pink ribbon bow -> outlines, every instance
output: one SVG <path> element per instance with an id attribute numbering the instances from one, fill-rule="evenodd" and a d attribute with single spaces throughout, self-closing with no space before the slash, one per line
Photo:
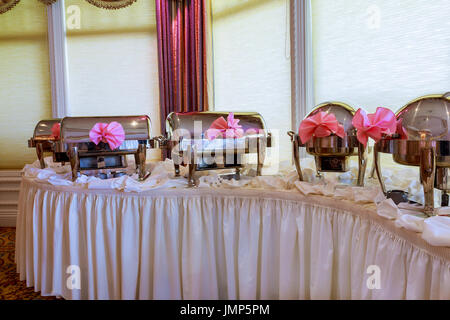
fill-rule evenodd
<path id="1" fill-rule="evenodd" d="M 390 110 L 382 107 L 378 107 L 375 113 L 371 114 L 366 114 L 366 112 L 360 108 L 357 111 L 353 118 L 352 122 L 353 126 L 357 129 L 357 138 L 359 142 L 366 146 L 369 136 L 376 142 L 381 139 L 383 133 L 384 134 L 391 135 L 396 132 L 397 126 L 396 119 L 394 113 Z"/>
<path id="2" fill-rule="evenodd" d="M 60 123 L 58 122 L 59 123 L 54 123 L 54 124 L 51 129 L 51 137 L 52 137 L 57 140 L 61 139 L 60 138 Z"/>
<path id="3" fill-rule="evenodd" d="M 344 138 L 346 134 L 343 127 L 337 120 L 334 114 L 321 111 L 303 120 L 300 125 L 299 130 L 299 134 L 301 141 L 303 144 L 309 141 L 313 137 L 326 137 L 335 134 L 340 137 Z"/>
<path id="4" fill-rule="evenodd" d="M 106 123 L 96 123 L 90 131 L 89 134 L 90 140 L 97 145 L 101 142 L 108 143 L 111 150 L 115 150 L 117 148 L 122 144 L 125 139 L 125 133 L 123 128 L 121 124 L 114 121 L 108 124 Z"/>
<path id="5" fill-rule="evenodd" d="M 220 117 L 213 122 L 208 130 L 206 130 L 205 134 L 208 140 L 213 140 L 220 136 L 228 138 L 241 138 L 244 134 L 244 132 L 241 125 L 238 124 L 240 120 L 238 119 L 234 119 L 234 113 L 230 112 L 226 120 L 222 117 Z"/>

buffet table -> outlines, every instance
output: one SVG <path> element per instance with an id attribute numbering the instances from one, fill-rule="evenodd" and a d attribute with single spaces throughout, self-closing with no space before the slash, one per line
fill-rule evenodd
<path id="1" fill-rule="evenodd" d="M 450 299 L 450 248 L 433 246 L 424 241 L 419 234 L 396 226 L 392 220 L 387 220 L 376 214 L 375 204 L 358 204 L 351 201 L 316 195 L 304 195 L 295 190 L 277 190 L 226 188 L 219 189 L 210 187 L 188 188 L 160 188 L 139 192 L 82 188 L 74 185 L 52 185 L 31 177 L 24 177 L 21 186 L 19 212 L 17 222 L 16 260 L 21 279 L 44 295 L 55 295 L 70 299 Z M 74 265 L 80 268 L 80 289 L 69 289 L 67 283 L 70 273 L 67 268 Z M 369 289 L 367 283 L 373 271 L 368 267 L 376 265 L 380 271 L 380 289 Z"/>

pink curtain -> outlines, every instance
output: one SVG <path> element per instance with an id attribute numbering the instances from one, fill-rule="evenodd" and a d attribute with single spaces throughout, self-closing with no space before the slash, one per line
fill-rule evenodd
<path id="1" fill-rule="evenodd" d="M 207 7 L 206 0 L 156 0 L 156 13 L 158 40 L 159 78 L 160 90 L 161 131 L 165 133 L 165 119 L 170 112 L 181 112 L 204 111 L 208 110 L 207 81 L 206 28 Z"/>

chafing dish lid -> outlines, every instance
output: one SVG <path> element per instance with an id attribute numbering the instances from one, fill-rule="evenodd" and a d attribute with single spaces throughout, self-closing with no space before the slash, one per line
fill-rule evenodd
<path id="1" fill-rule="evenodd" d="M 325 102 L 316 106 L 307 116 L 308 117 L 312 116 L 317 113 L 322 111 L 328 113 L 333 113 L 340 124 L 342 124 L 347 135 L 355 135 L 355 129 L 352 123 L 353 117 L 355 110 L 350 106 L 344 103 L 340 102 Z"/>
<path id="2" fill-rule="evenodd" d="M 214 121 L 220 117 L 226 119 L 230 112 L 200 112 L 178 113 L 172 112 L 167 116 L 166 123 L 166 130 L 169 138 L 175 136 L 174 130 L 181 129 L 187 130 L 194 138 L 194 127 L 196 121 L 201 122 L 201 129 L 202 133 L 206 132 Z M 266 128 L 264 120 L 260 114 L 256 112 L 236 112 L 234 115 L 235 119 L 239 119 L 239 125 L 241 125 L 244 132 L 250 129 L 264 129 Z M 177 134 L 179 136 L 185 134 Z M 262 131 L 260 134 L 264 134 Z"/>
<path id="3" fill-rule="evenodd" d="M 429 95 L 421 97 L 410 102 L 399 110 L 396 115 L 398 121 L 401 120 L 401 123 L 408 137 L 408 140 L 418 140 L 422 139 L 437 140 L 450 140 L 450 133 L 449 129 L 450 117 L 450 100 L 448 93 L 443 95 Z"/>
<path id="4" fill-rule="evenodd" d="M 33 137 L 36 141 L 40 139 L 44 140 L 55 139 L 52 135 L 52 128 L 54 124 L 58 123 L 62 120 L 60 119 L 45 119 L 47 120 L 42 120 L 38 122 L 35 128 Z"/>
<path id="5" fill-rule="evenodd" d="M 91 142 L 89 135 L 90 131 L 96 123 L 110 123 L 114 121 L 121 124 L 125 132 L 125 140 L 145 140 L 150 139 L 150 124 L 151 122 L 149 117 L 145 115 L 139 115 L 137 116 L 126 116 L 92 117 L 65 117 L 61 123 L 61 137 L 64 143 L 78 143 Z"/>

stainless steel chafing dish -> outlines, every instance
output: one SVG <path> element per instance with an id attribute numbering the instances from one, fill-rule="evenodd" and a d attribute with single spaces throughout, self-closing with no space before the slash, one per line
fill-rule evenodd
<path id="1" fill-rule="evenodd" d="M 350 156 L 358 155 L 358 168 L 357 186 L 363 186 L 367 162 L 366 148 L 357 140 L 356 131 L 352 124 L 352 120 L 356 110 L 346 104 L 341 102 L 325 102 L 317 106 L 306 116 L 309 117 L 321 111 L 334 114 L 338 122 L 343 125 L 346 134 L 346 138 L 341 138 L 333 134 L 327 137 L 313 137 L 303 145 L 298 134 L 292 131 L 287 132 L 292 142 L 294 160 L 298 175 L 300 181 L 304 181 L 300 163 L 299 147 L 305 147 L 307 153 L 314 156 L 316 166 L 317 176 L 321 177 L 321 172 L 345 172 L 349 170 L 348 161 Z"/>
<path id="2" fill-rule="evenodd" d="M 136 169 L 140 180 L 146 179 L 146 151 L 147 147 L 150 143 L 150 127 L 151 123 L 149 117 L 145 115 L 137 116 L 120 116 L 98 117 L 67 117 L 62 120 L 61 125 L 61 148 L 65 150 L 69 157 L 72 169 L 72 179 L 76 179 L 80 171 L 89 170 L 99 170 L 100 176 L 104 178 L 109 173 L 115 177 L 125 174 L 120 170 L 127 168 L 127 155 L 134 155 L 136 165 Z M 120 123 L 124 129 L 125 135 L 125 141 L 116 149 L 112 151 L 107 143 L 100 142 L 97 146 L 90 140 L 89 133 L 96 123 L 110 123 L 114 121 Z"/>
<path id="3" fill-rule="evenodd" d="M 44 157 L 45 153 L 52 153 L 53 161 L 58 162 L 64 163 L 69 161 L 66 153 L 60 150 L 58 141 L 60 139 L 52 134 L 52 129 L 54 125 L 59 125 L 61 120 L 62 119 L 50 119 L 48 120 L 43 120 L 39 121 L 35 128 L 34 132 L 33 137 L 28 140 L 28 147 L 36 149 L 37 156 L 40 163 L 41 168 L 44 169 L 45 167 Z"/>
<path id="4" fill-rule="evenodd" d="M 420 167 L 420 180 L 423 186 L 424 194 L 424 213 L 428 215 L 434 215 L 434 188 L 442 190 L 444 203 L 448 200 L 447 193 L 450 189 L 450 182 L 448 178 L 448 169 L 450 165 L 450 92 L 443 95 L 436 94 L 421 97 L 410 102 L 399 110 L 396 114 L 397 121 L 401 121 L 403 129 L 403 136 L 398 132 L 391 137 L 384 137 L 374 145 L 374 160 L 376 172 L 383 192 L 388 195 L 381 173 L 380 159 L 379 152 L 392 154 L 395 162 L 400 164 Z"/>
<path id="5" fill-rule="evenodd" d="M 214 121 L 220 117 L 226 119 L 229 114 L 228 112 L 202 112 L 176 113 L 172 112 L 168 116 L 166 120 L 167 141 L 166 146 L 170 151 L 174 163 L 175 175 L 179 177 L 180 171 L 180 165 L 188 165 L 189 172 L 188 176 L 189 186 L 195 185 L 194 176 L 195 171 L 222 169 L 229 169 L 233 168 L 237 171 L 232 176 L 239 180 L 242 164 L 242 157 L 244 154 L 257 153 L 257 175 L 261 175 L 261 171 L 265 158 L 266 148 L 271 146 L 271 133 L 267 132 L 264 120 L 260 114 L 255 112 L 251 113 L 244 113 L 240 112 L 234 113 L 234 118 L 239 119 L 239 123 L 246 134 L 241 138 L 232 139 L 230 138 L 219 138 L 209 141 L 204 134 Z M 249 129 L 253 129 L 251 134 L 248 131 Z"/>

